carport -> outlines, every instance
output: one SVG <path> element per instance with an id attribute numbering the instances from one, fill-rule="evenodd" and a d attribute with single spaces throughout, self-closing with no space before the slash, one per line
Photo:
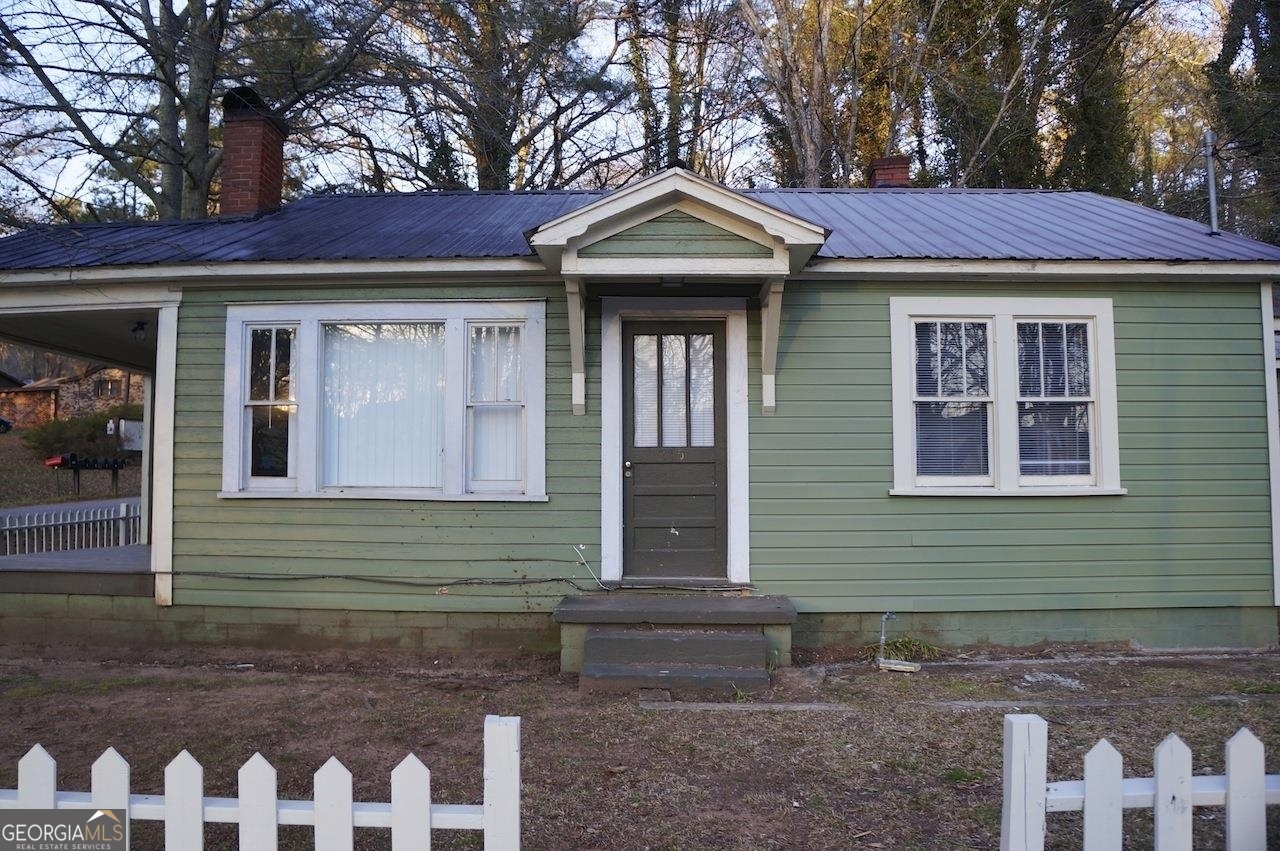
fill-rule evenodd
<path id="1" fill-rule="evenodd" d="M 147 285 L 113 283 L 110 271 L 103 269 L 87 275 L 63 269 L 0 274 L 0 337 L 145 374 L 140 546 L 120 548 L 120 553 L 95 549 L 6 558 L 2 578 L 5 591 L 45 593 L 54 585 L 64 593 L 94 593 L 109 576 L 117 576 L 137 594 L 142 574 L 153 574 L 156 604 L 172 604 L 173 404 L 175 374 L 177 307 L 181 292 L 163 282 Z"/>

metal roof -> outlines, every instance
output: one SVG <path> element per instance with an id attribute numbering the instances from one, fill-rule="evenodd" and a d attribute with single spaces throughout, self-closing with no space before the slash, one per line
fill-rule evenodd
<path id="1" fill-rule="evenodd" d="M 292 202 L 277 212 L 256 218 L 132 224 L 40 226 L 0 240 L 0 270 L 271 261 L 379 260 L 534 256 L 525 236 L 527 231 L 609 194 L 604 191 L 545 191 L 541 192 L 436 192 L 375 195 L 318 196 Z M 1110 260 L 1184 262 L 1280 261 L 1280 247 L 1230 234 L 1209 235 L 1205 225 L 1127 202 L 1090 193 L 1031 190 L 949 190 L 915 189 L 840 190 L 770 189 L 744 191 L 747 195 L 832 231 L 815 258 L 973 260 Z"/>

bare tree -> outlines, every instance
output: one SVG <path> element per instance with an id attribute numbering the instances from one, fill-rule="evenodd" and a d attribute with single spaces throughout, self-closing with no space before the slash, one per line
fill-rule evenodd
<path id="1" fill-rule="evenodd" d="M 21 128 L 16 137 L 47 160 L 9 174 L 44 202 L 56 200 L 52 177 L 41 173 L 53 160 L 81 159 L 89 164 L 80 185 L 92 179 L 94 164 L 104 164 L 151 203 L 159 218 L 200 218 L 209 212 L 220 159 L 211 122 L 218 91 L 265 70 L 251 60 L 255 29 L 274 16 L 309 14 L 332 25 L 323 32 L 323 61 L 296 77 L 281 107 L 287 112 L 330 86 L 352 63 L 392 0 L 352 0 L 315 12 L 286 0 L 202 0 L 120 3 L 113 0 L 25 0 L 0 15 L 0 41 L 9 57 L 8 86 L 0 98 L 0 121 L 8 128 Z M 155 166 L 155 170 L 136 167 L 139 161 Z"/>
<path id="2" fill-rule="evenodd" d="M 399 131 L 409 132 L 424 149 L 446 143 L 470 156 L 477 185 L 481 190 L 563 185 L 572 181 L 581 166 L 572 147 L 590 137 L 594 124 L 614 111 L 627 95 L 609 76 L 616 63 L 617 44 L 601 56 L 588 55 L 581 45 L 585 29 L 596 20 L 594 6 L 570 0 L 448 0 L 444 2 L 401 2 L 394 5 L 395 51 L 382 53 L 378 78 L 368 82 L 384 91 L 384 106 L 399 117 Z M 398 162 L 398 172 L 405 177 L 413 177 L 412 163 Z M 393 163 L 398 159 L 391 148 L 378 152 L 384 161 Z"/>

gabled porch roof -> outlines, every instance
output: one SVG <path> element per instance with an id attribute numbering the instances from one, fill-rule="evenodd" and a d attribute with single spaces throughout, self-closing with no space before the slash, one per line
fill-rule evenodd
<path id="1" fill-rule="evenodd" d="M 783 276 L 801 271 L 830 235 L 829 229 L 679 168 L 673 168 L 627 186 L 589 204 L 544 223 L 529 233 L 529 242 L 549 269 L 567 275 L 646 275 Z M 622 263 L 623 258 L 586 256 L 583 250 L 676 210 L 768 250 L 768 256 L 645 256 L 641 262 Z"/>

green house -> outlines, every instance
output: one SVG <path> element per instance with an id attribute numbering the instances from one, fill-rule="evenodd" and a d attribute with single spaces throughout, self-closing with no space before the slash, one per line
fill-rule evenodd
<path id="1" fill-rule="evenodd" d="M 886 611 L 898 613 L 897 629 L 939 644 L 1126 641 L 1156 647 L 1265 646 L 1277 643 L 1278 434 L 1271 282 L 1280 276 L 1280 249 L 1092 193 L 1003 190 L 736 190 L 675 169 L 609 192 L 461 192 L 315 197 L 278 207 L 278 185 L 226 183 L 222 218 L 205 221 L 35 228 L 0 241 L 0 334 L 149 373 L 146 538 L 131 567 L 0 559 L 0 633 L 6 641 L 39 638 L 309 646 L 364 644 L 421 648 L 558 647 L 561 601 L 666 595 L 695 608 L 741 598 L 784 599 L 797 613 L 790 640 L 801 646 L 872 641 Z"/>

